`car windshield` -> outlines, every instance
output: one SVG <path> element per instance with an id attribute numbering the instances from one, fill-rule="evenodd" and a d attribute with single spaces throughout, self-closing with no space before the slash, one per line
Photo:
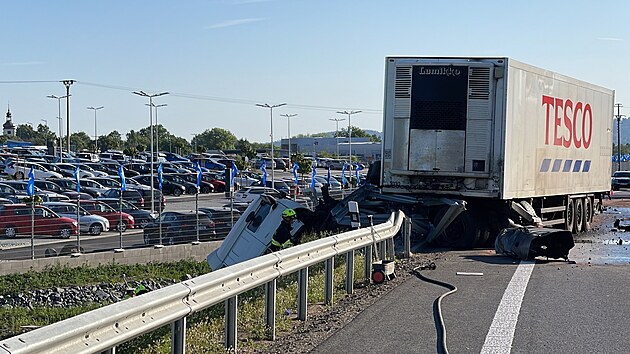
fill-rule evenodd
<path id="1" fill-rule="evenodd" d="M 618 171 L 613 174 L 613 177 L 630 177 L 630 171 Z"/>

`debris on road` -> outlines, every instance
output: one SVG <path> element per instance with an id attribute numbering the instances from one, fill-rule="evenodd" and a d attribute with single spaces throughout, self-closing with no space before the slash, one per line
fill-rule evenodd
<path id="1" fill-rule="evenodd" d="M 495 249 L 498 254 L 508 255 L 524 260 L 533 259 L 539 256 L 551 258 L 562 258 L 568 261 L 568 256 L 569 250 L 575 246 L 572 233 L 566 230 L 562 230 L 528 227 L 519 227 L 517 228 L 509 228 L 503 229 L 496 239 L 495 244 Z"/>

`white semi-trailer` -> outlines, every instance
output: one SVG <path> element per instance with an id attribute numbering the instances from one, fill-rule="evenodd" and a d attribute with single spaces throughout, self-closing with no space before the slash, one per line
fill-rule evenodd
<path id="1" fill-rule="evenodd" d="M 430 241 L 442 238 L 463 241 L 464 246 L 491 237 L 510 222 L 560 227 L 576 232 L 587 229 L 594 213 L 611 187 L 612 125 L 613 121 L 614 91 L 503 57 L 387 57 L 386 61 L 383 148 L 380 176 L 380 192 L 384 194 L 413 196 L 419 200 L 419 214 L 426 218 L 430 226 L 426 231 Z"/>

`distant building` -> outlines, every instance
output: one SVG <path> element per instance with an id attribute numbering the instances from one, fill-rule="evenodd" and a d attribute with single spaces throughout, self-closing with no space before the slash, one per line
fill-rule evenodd
<path id="1" fill-rule="evenodd" d="M 359 157 L 362 161 L 370 162 L 376 159 L 380 159 L 382 144 L 379 142 L 371 142 L 369 137 L 353 137 L 351 145 L 347 137 L 303 137 L 299 138 L 290 138 L 291 148 L 291 154 L 296 153 L 300 153 L 304 155 L 317 156 L 325 152 L 330 155 L 336 155 L 339 150 L 339 156 L 348 156 L 351 148 L 352 157 Z M 288 154 L 289 143 L 289 139 L 282 138 L 281 141 L 281 154 L 285 156 Z"/>
<path id="2" fill-rule="evenodd" d="M 3 125 L 3 135 L 13 137 L 16 135 L 16 128 L 12 121 L 12 115 L 10 111 L 10 108 L 8 106 L 8 110 L 6 114 L 6 120 L 4 124 Z"/>

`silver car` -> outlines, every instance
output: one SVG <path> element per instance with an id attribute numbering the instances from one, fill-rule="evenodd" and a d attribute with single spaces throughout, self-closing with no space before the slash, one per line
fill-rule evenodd
<path id="1" fill-rule="evenodd" d="M 83 233 L 88 233 L 94 236 L 100 235 L 102 231 L 108 231 L 110 227 L 109 221 L 105 218 L 101 216 L 91 214 L 82 208 L 78 209 L 79 217 L 80 231 Z M 50 202 L 46 203 L 43 203 L 43 205 L 57 213 L 59 215 L 77 220 L 77 205 L 72 203 L 60 202 Z"/>

